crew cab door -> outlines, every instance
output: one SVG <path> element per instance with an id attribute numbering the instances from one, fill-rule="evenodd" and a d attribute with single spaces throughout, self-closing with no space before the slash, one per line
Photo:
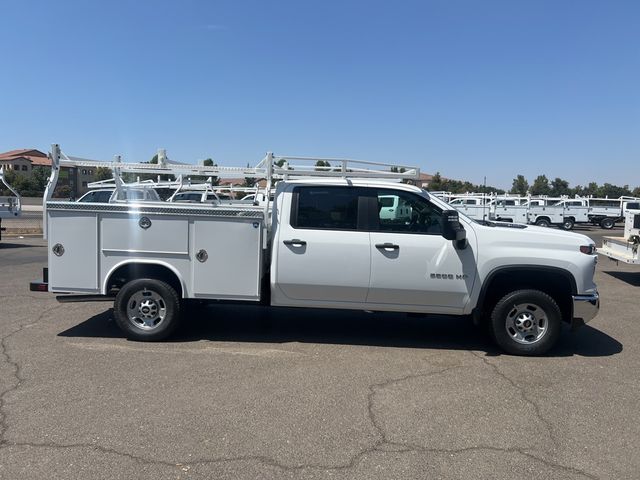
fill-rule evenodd
<path id="1" fill-rule="evenodd" d="M 409 310 L 421 310 L 439 313 L 460 313 L 468 301 L 476 275 L 476 262 L 474 252 L 470 245 L 476 245 L 472 230 L 467 232 L 471 244 L 464 249 L 456 248 L 453 241 L 445 239 L 442 235 L 442 210 L 422 196 L 410 192 L 372 187 L 369 191 L 368 209 L 371 246 L 371 279 L 367 302 L 373 310 L 376 305 L 392 305 L 405 306 Z M 397 197 L 397 202 L 407 211 L 407 215 L 390 219 L 380 215 L 380 199 L 388 199 L 392 196 Z"/>
<path id="2" fill-rule="evenodd" d="M 279 223 L 273 249 L 276 256 L 272 266 L 272 303 L 278 305 L 325 304 L 343 302 L 364 304 L 368 290 L 370 273 L 369 233 L 362 225 L 365 198 L 358 196 L 362 189 L 348 186 L 294 186 L 291 194 L 285 197 L 282 208 L 291 213 L 287 222 L 287 214 L 281 214 L 285 221 Z M 273 275 L 275 266 L 275 280 Z"/>

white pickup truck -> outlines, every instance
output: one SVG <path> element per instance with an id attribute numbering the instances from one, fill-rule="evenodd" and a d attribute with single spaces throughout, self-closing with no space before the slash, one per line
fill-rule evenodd
<path id="1" fill-rule="evenodd" d="M 45 205 L 49 253 L 47 278 L 31 284 L 31 290 L 56 292 L 60 301 L 113 299 L 116 322 L 129 338 L 137 340 L 161 340 L 178 328 L 184 300 L 261 302 L 277 306 L 405 312 L 470 316 L 477 322 L 487 322 L 497 344 L 510 354 L 541 355 L 557 342 L 563 322 L 581 325 L 595 317 L 600 303 L 593 277 L 597 258 L 593 241 L 586 236 L 532 226 L 504 225 L 470 219 L 420 188 L 402 183 L 387 171 L 376 173 L 343 160 L 342 169 L 322 171 L 291 166 L 295 157 L 275 157 L 270 154 L 254 170 L 255 177 L 265 174 L 268 192 L 272 181 L 278 179 L 274 202 L 264 206 L 147 203 L 107 204 L 49 201 Z M 408 215 L 387 215 L 391 203 L 409 211 Z M 54 147 L 52 157 L 56 166 L 58 154 Z M 288 161 L 280 168 L 275 160 Z M 406 169 L 405 176 L 418 171 Z M 203 174 L 224 174 L 219 170 Z"/>

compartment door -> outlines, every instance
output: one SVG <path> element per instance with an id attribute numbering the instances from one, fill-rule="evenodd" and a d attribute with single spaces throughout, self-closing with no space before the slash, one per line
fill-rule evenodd
<path id="1" fill-rule="evenodd" d="M 198 219 L 194 220 L 194 232 L 191 255 L 193 268 L 193 289 L 195 297 L 225 299 L 259 300 L 260 291 L 262 233 L 262 222 L 258 220 L 242 221 L 230 219 Z"/>
<path id="2" fill-rule="evenodd" d="M 85 214 L 78 212 L 64 212 L 50 211 L 48 215 L 48 244 L 49 289 L 55 292 L 76 292 L 99 293 L 98 276 L 98 257 L 97 232 L 98 226 L 97 213 Z"/>

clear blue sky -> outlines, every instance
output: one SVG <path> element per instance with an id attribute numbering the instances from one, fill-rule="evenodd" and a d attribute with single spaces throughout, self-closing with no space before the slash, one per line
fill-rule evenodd
<path id="1" fill-rule="evenodd" d="M 210 156 L 223 165 L 256 163 L 268 149 L 281 154 L 337 156 L 417 164 L 427 172 L 480 183 L 486 174 L 488 183 L 507 188 L 516 174 L 524 174 L 531 182 L 538 173 L 568 179 L 572 185 L 595 181 L 640 186 L 640 1 L 563 0 L 311 1 L 57 1 L 1 0 L 0 55 L 3 67 L 0 77 L 0 150 L 33 147 L 45 150 L 55 141 L 69 154 L 106 159 L 117 153 L 132 161 L 149 159 L 159 147 L 166 148 L 171 159 L 193 162 Z"/>

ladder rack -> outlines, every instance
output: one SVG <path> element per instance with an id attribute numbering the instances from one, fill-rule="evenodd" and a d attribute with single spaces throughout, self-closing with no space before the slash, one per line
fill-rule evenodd
<path id="1" fill-rule="evenodd" d="M 63 153 L 58 144 L 52 144 L 50 155 L 52 170 L 45 190 L 43 202 L 43 235 L 47 237 L 46 214 L 46 204 L 53 196 L 61 167 L 75 168 L 80 167 L 107 168 L 112 171 L 113 180 L 92 183 L 92 187 L 99 186 L 113 186 L 117 191 L 133 184 L 123 182 L 122 173 L 140 173 L 162 175 L 172 175 L 175 180 L 163 181 L 158 178 L 158 183 L 165 182 L 167 187 L 181 188 L 184 184 L 184 179 L 192 176 L 230 178 L 246 177 L 267 180 L 264 187 L 253 187 L 256 192 L 261 191 L 265 193 L 266 200 L 264 207 L 265 218 L 269 219 L 269 195 L 276 181 L 314 177 L 355 178 L 370 178 L 395 180 L 420 180 L 420 169 L 414 166 L 391 164 L 350 159 L 292 156 L 276 156 L 269 152 L 255 167 L 233 167 L 196 165 L 169 160 L 164 149 L 158 150 L 158 163 L 139 162 L 135 163 L 123 162 L 121 156 L 117 155 L 110 161 L 95 160 L 72 156 Z M 138 181 L 134 186 L 150 186 L 153 182 Z"/>
<path id="2" fill-rule="evenodd" d="M 198 176 L 236 176 L 255 178 L 272 178 L 276 179 L 314 177 L 365 178 L 412 179 L 416 180 L 420 178 L 420 168 L 412 166 L 348 159 L 309 157 L 275 156 L 269 152 L 255 167 L 240 167 L 208 166 L 169 161 L 163 149 L 158 152 L 158 163 L 135 163 L 123 162 L 120 156 L 116 156 L 113 161 L 93 160 L 65 155 L 57 145 L 53 145 L 51 154 L 52 164 L 58 167 L 81 167 L 108 168 L 121 173 L 128 172 L 135 173 L 191 175 Z M 315 166 L 318 161 L 327 162 L 330 166 Z"/>

